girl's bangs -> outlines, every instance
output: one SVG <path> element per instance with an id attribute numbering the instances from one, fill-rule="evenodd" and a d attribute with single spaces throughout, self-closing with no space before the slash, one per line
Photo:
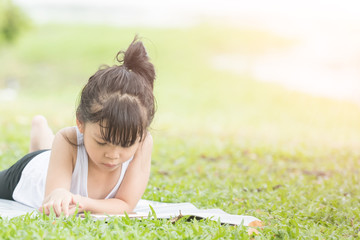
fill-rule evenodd
<path id="1" fill-rule="evenodd" d="M 141 141 L 143 137 L 146 127 L 144 114 L 135 100 L 128 98 L 120 98 L 120 102 L 118 98 L 110 98 L 105 105 L 100 114 L 101 116 L 99 121 L 100 129 L 102 137 L 105 141 L 110 143 L 114 145 L 118 145 L 124 147 L 129 147 L 133 145 L 137 140 Z"/>

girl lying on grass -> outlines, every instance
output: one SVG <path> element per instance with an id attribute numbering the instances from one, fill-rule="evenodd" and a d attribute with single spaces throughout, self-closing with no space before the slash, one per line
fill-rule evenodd
<path id="1" fill-rule="evenodd" d="M 154 65 L 150 63 L 145 49 L 141 41 L 135 38 L 127 50 L 119 52 L 116 57 L 120 65 L 99 69 L 88 81 L 82 90 L 81 97 L 76 113 L 76 120 L 77 126 L 64 128 L 55 135 L 50 129 L 45 118 L 41 116 L 37 116 L 33 119 L 31 132 L 30 153 L 25 156 L 8 169 L 0 172 L 0 198 L 14 200 L 36 208 L 48 215 L 52 208 L 57 216 L 63 214 L 67 216 L 74 213 L 77 205 L 80 212 L 87 211 L 94 213 L 118 214 L 132 211 L 144 192 L 150 175 L 151 155 L 153 143 L 152 137 L 147 130 L 154 116 L 155 110 L 154 106 L 153 85 L 155 77 Z"/>

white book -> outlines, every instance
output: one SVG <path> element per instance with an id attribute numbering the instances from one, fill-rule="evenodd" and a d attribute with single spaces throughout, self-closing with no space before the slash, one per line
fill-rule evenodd
<path id="1" fill-rule="evenodd" d="M 261 221 L 253 216 L 237 215 L 229 214 L 220 209 L 199 209 L 190 203 L 167 203 L 145 200 L 141 199 L 135 208 L 133 213 L 127 214 L 131 218 L 149 218 L 147 217 L 156 218 L 152 213 L 152 209 L 155 213 L 157 219 L 173 219 L 180 216 L 190 216 L 203 219 L 208 219 L 216 221 L 219 221 L 224 224 L 250 226 L 253 221 Z M 10 218 L 23 215 L 32 212 L 38 213 L 37 209 L 30 207 L 14 201 L 0 199 L 0 216 Z M 102 220 L 111 217 L 124 217 L 126 214 L 115 215 L 94 214 L 90 214 L 95 220 L 97 219 Z M 84 214 L 80 214 L 80 217 L 84 217 Z"/>

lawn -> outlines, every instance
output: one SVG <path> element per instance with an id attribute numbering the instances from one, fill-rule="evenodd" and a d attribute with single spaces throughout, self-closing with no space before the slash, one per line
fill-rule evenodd
<path id="1" fill-rule="evenodd" d="M 360 212 L 358 208 L 360 201 L 359 172 L 360 158 L 360 106 L 352 103 L 327 99 L 287 90 L 278 85 L 260 82 L 253 78 L 251 72 L 236 74 L 215 68 L 211 60 L 218 55 L 237 54 L 251 58 L 279 48 L 291 47 L 297 41 L 276 36 L 269 33 L 250 29 L 239 29 L 217 25 L 204 24 L 195 27 L 175 29 L 123 28 L 92 26 L 43 25 L 34 27 L 27 32 L 13 45 L 0 47 L 0 86 L 4 86 L 6 79 L 15 79 L 20 85 L 17 100 L 0 103 L 0 169 L 6 168 L 27 152 L 31 117 L 37 114 L 45 114 L 54 131 L 75 123 L 74 113 L 78 95 L 83 85 L 101 64 L 115 65 L 114 58 L 118 50 L 126 48 L 137 32 L 142 37 L 157 71 L 155 90 L 157 102 L 157 113 L 151 129 L 154 140 L 152 172 L 149 184 L 143 198 L 162 202 L 191 202 L 199 208 L 220 208 L 229 213 L 255 216 L 263 221 L 264 225 L 257 235 L 248 236 L 247 228 L 224 225 L 208 220 L 188 221 L 184 218 L 174 224 L 166 220 L 132 220 L 125 218 L 115 218 L 106 223 L 101 221 L 83 220 L 73 217 L 66 219 L 56 219 L 52 216 L 27 216 L 10 219 L 0 219 L 0 238 L 49 239 L 121 238 L 132 239 L 237 239 L 242 238 L 273 239 L 354 239 L 360 236 Z"/>

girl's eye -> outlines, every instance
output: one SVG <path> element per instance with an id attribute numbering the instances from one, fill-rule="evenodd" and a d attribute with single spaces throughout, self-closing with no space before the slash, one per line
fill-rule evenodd
<path id="1" fill-rule="evenodd" d="M 96 141 L 98 145 L 102 146 L 106 145 L 106 142 L 100 142 Z"/>

